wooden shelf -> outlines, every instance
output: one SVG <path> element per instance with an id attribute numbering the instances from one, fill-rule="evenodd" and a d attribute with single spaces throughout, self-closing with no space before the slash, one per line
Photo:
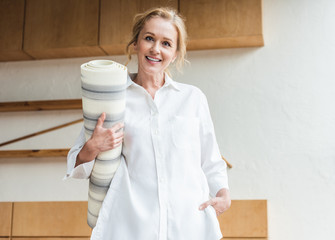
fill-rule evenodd
<path id="1" fill-rule="evenodd" d="M 74 99 L 72 100 L 59 100 L 37 101 L 11 102 L 4 102 L 0 103 L 0 112 L 30 111 L 55 110 L 63 110 L 78 109 L 82 109 L 81 99 Z M 42 149 L 40 150 L 0 150 L 0 158 L 14 158 L 37 157 L 37 158 L 44 157 L 66 157 L 69 149 Z M 33 135 L 43 134 L 44 132 L 48 132 L 57 129 L 76 123 L 83 120 L 80 119 L 75 121 L 58 126 L 48 129 L 32 134 Z M 31 137 L 30 135 L 21 138 Z M 19 140 L 18 138 L 14 141 Z"/>
<path id="2" fill-rule="evenodd" d="M 72 99 L 70 100 L 54 100 L 38 101 L 34 101 L 12 102 L 4 102 L 0 103 L 0 112 L 6 112 L 25 111 L 32 111 L 53 110 L 63 110 L 78 109 L 82 109 L 82 104 L 81 99 Z"/>
<path id="3" fill-rule="evenodd" d="M 42 150 L 1 150 L 0 153 L 0 158 L 16 158 L 33 157 L 37 158 L 48 157 L 66 157 L 68 152 L 71 149 L 44 149 Z"/>

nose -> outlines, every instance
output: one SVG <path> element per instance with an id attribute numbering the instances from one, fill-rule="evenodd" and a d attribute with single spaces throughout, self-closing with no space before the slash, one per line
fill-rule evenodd
<path id="1" fill-rule="evenodd" d="M 156 42 L 154 42 L 152 46 L 151 51 L 153 54 L 158 54 L 160 52 L 160 48 L 159 43 L 157 40 Z"/>

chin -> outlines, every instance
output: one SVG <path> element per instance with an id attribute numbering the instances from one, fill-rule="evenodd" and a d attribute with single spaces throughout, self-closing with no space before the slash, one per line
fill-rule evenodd
<path id="1" fill-rule="evenodd" d="M 164 73 L 164 69 L 162 68 L 158 68 L 149 67 L 145 68 L 142 68 L 142 71 L 148 74 L 153 75 L 157 74 Z"/>

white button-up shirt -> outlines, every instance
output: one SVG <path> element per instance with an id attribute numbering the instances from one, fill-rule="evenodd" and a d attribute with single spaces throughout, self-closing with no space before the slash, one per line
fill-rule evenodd
<path id="1" fill-rule="evenodd" d="M 225 162 L 221 159 L 207 102 L 205 95 L 197 87 L 175 82 L 166 73 L 164 85 L 156 92 L 154 100 L 145 89 L 128 78 L 126 97 L 126 106 L 123 151 L 121 163 L 112 181 L 102 206 L 96 226 L 93 230 L 91 239 L 98 240 L 200 240 L 218 240 L 222 237 L 215 211 L 211 206 L 202 211 L 199 210 L 199 205 L 208 200 L 210 195 L 214 197 L 220 188 L 228 188 L 228 182 Z M 77 155 L 86 141 L 82 131 L 75 145 L 68 154 L 68 176 L 78 178 L 88 178 L 93 167 L 94 161 L 86 163 L 74 168 Z"/>

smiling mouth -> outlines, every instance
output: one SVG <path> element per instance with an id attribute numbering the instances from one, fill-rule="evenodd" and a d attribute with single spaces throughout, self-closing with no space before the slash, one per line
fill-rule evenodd
<path id="1" fill-rule="evenodd" d="M 160 62 L 163 60 L 153 58 L 146 56 L 146 60 L 147 59 L 154 62 Z"/>

